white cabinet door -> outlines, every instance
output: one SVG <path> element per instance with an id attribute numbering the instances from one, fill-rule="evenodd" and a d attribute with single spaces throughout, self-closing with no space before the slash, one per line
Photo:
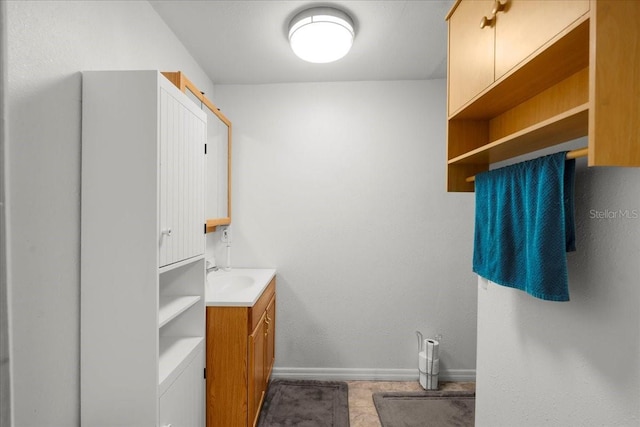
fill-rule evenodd
<path id="1" fill-rule="evenodd" d="M 203 350 L 196 356 L 164 394 L 160 398 L 160 427 L 176 427 L 205 426 L 205 381 L 203 376 L 204 356 Z"/>
<path id="2" fill-rule="evenodd" d="M 160 86 L 160 121 L 159 126 L 160 148 L 160 201 L 159 266 L 165 266 L 204 253 L 204 180 L 206 129 L 206 118 L 198 108 L 181 94 L 176 88 Z"/>

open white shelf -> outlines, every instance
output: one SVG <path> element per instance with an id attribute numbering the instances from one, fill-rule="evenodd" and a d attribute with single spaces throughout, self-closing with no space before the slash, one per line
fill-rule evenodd
<path id="1" fill-rule="evenodd" d="M 158 395 L 161 396 L 193 359 L 197 353 L 204 345 L 204 337 L 160 337 L 159 348 L 159 386 Z"/>
<path id="2" fill-rule="evenodd" d="M 202 298 L 199 296 L 161 296 L 159 300 L 159 329 L 165 325 L 195 304 Z"/>
<path id="3" fill-rule="evenodd" d="M 161 274 L 190 264 L 201 259 L 205 259 L 203 254 L 192 257 L 160 267 L 159 269 L 159 273 Z"/>

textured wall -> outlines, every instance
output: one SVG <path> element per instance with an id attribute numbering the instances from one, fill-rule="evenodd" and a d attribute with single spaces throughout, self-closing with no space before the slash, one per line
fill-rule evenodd
<path id="1" fill-rule="evenodd" d="M 522 292 L 490 284 L 487 289 L 478 291 L 478 341 L 476 425 L 480 427 L 498 427 L 635 426 L 640 424 L 640 288 L 638 282 L 640 268 L 640 169 L 624 168 L 586 168 L 584 159 L 580 159 L 577 167 L 575 213 L 576 219 L 577 251 L 568 254 L 570 302 L 549 302 L 536 299 Z M 571 145 L 586 146 L 584 138 Z"/>
<path id="2" fill-rule="evenodd" d="M 233 265 L 278 268 L 278 292 L 276 372 L 288 374 L 313 374 L 319 376 L 406 375 L 408 371 L 417 378 L 416 328 L 428 335 L 443 333 L 442 368 L 452 375 L 475 375 L 476 281 L 471 270 L 474 195 L 445 193 L 445 80 L 423 81 L 294 84 L 247 86 L 215 86 L 219 105 L 234 123 L 234 174 Z"/>
<path id="3" fill-rule="evenodd" d="M 81 109 L 81 71 L 92 69 L 142 69 L 183 70 L 201 89 L 212 91 L 211 82 L 147 2 L 76 1 L 52 2 L 10 1 L 7 6 L 8 28 L 8 63 L 9 142 L 8 146 L 9 250 L 11 335 L 13 340 L 11 352 L 14 400 L 14 420 L 16 426 L 70 426 L 79 424 L 79 308 L 80 294 L 79 271 Z M 105 264 L 105 269 L 119 267 Z"/>

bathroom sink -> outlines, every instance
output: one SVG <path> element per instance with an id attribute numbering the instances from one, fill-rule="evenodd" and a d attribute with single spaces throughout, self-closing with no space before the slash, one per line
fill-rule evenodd
<path id="1" fill-rule="evenodd" d="M 207 306 L 241 306 L 252 307 L 256 302 L 275 274 L 275 269 L 259 269 L 235 268 L 228 271 L 222 270 L 212 271 L 207 274 L 205 292 L 205 302 Z"/>
<path id="2" fill-rule="evenodd" d="M 209 284 L 216 290 L 221 292 L 228 291 L 239 290 L 253 286 L 255 284 L 255 280 L 253 277 L 246 275 L 230 274 L 225 275 L 214 275 L 208 279 Z"/>

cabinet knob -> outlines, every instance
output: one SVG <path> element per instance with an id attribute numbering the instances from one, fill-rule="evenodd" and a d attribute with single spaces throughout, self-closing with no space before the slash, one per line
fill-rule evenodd
<path id="1" fill-rule="evenodd" d="M 496 16 L 499 12 L 504 11 L 507 5 L 508 0 L 495 0 L 490 16 L 484 16 L 481 20 L 480 24 L 480 28 L 482 29 L 488 26 L 490 27 L 494 24 Z"/>
<path id="2" fill-rule="evenodd" d="M 163 229 L 161 232 L 161 234 L 167 236 L 171 236 L 172 232 L 172 229 L 170 228 L 166 228 L 168 229 Z"/>
<path id="3" fill-rule="evenodd" d="M 483 16 L 480 23 L 480 28 L 482 29 L 488 26 L 490 27 L 492 25 L 494 18 L 494 16 L 489 17 L 485 16 Z"/>
<path id="4" fill-rule="evenodd" d="M 505 10 L 508 0 L 495 0 L 493 8 L 491 12 L 494 17 L 498 13 Z"/>

